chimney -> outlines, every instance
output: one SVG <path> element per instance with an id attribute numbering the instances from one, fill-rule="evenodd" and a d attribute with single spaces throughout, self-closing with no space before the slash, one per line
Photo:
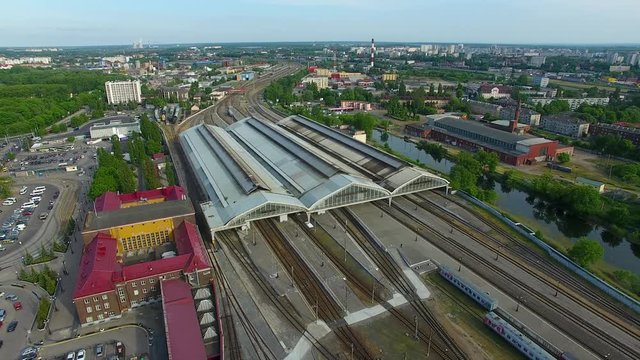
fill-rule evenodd
<path id="1" fill-rule="evenodd" d="M 519 120 L 521 109 L 521 102 L 519 99 L 515 114 L 515 118 L 509 122 L 509 129 L 512 133 L 516 131 Z"/>
<path id="2" fill-rule="evenodd" d="M 375 45 L 373 37 L 371 40 L 371 47 L 370 62 L 370 66 L 372 67 L 374 66 L 375 50 Z"/>

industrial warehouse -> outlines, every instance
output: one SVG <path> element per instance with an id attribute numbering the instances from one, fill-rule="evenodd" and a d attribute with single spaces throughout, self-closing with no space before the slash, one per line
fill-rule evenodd
<path id="1" fill-rule="evenodd" d="M 201 206 L 212 236 L 217 231 L 238 227 L 247 228 L 250 221 L 278 216 L 281 221 L 285 221 L 288 214 L 299 213 L 321 213 L 330 209 L 383 199 L 415 192 L 439 188 L 448 188 L 448 181 L 374 148 L 340 132 L 301 116 L 292 116 L 273 124 L 254 118 L 247 118 L 224 128 L 202 124 L 180 134 L 180 142 L 194 176 L 206 200 Z"/>

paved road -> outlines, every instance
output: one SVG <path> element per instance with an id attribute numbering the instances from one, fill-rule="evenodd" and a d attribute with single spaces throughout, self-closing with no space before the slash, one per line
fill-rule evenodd
<path id="1" fill-rule="evenodd" d="M 18 358 L 19 353 L 27 344 L 29 335 L 28 332 L 32 327 L 39 301 L 31 291 L 35 291 L 42 296 L 44 295 L 42 290 L 36 290 L 34 286 L 30 285 L 23 289 L 6 284 L 0 286 L 0 290 L 8 294 L 12 293 L 18 296 L 19 300 L 22 304 L 24 309 L 16 311 L 13 307 L 12 302 L 4 299 L 4 295 L 0 300 L 0 308 L 4 309 L 8 312 L 3 325 L 0 329 L 0 338 L 4 343 L 0 351 L 0 359 L 14 359 Z M 7 327 L 12 320 L 18 320 L 18 325 L 15 331 L 11 333 L 7 332 Z"/>

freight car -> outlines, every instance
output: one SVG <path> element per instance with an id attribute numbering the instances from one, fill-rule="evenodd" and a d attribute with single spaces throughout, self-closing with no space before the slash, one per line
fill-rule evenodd
<path id="1" fill-rule="evenodd" d="M 447 268 L 443 266 L 439 266 L 439 271 L 440 275 L 448 281 L 466 294 L 479 304 L 490 311 L 492 311 L 496 309 L 498 305 L 498 302 L 487 294 L 478 289 L 473 285 L 469 283 L 465 280 L 457 276 Z"/>
<path id="2" fill-rule="evenodd" d="M 552 360 L 556 358 L 519 331 L 506 321 L 493 312 L 488 312 L 485 316 L 484 323 L 529 359 L 536 360 Z"/>

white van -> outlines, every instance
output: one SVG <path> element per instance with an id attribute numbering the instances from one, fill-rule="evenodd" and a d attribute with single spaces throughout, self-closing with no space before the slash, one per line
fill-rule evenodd
<path id="1" fill-rule="evenodd" d="M 46 187 L 44 186 L 38 186 L 34 188 L 34 191 L 45 191 L 46 189 Z"/>
<path id="2" fill-rule="evenodd" d="M 44 191 L 37 191 L 35 190 L 30 193 L 30 195 L 31 197 L 40 196 L 44 194 Z"/>
<path id="3" fill-rule="evenodd" d="M 20 207 L 23 209 L 31 208 L 36 206 L 34 202 L 32 201 L 30 201 L 25 203 Z"/>

